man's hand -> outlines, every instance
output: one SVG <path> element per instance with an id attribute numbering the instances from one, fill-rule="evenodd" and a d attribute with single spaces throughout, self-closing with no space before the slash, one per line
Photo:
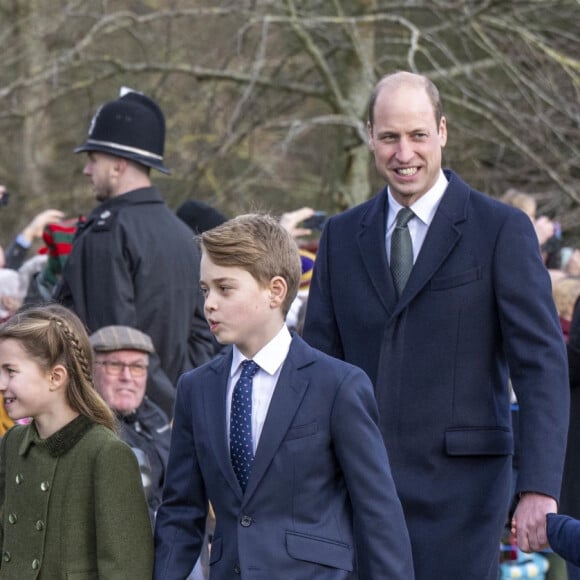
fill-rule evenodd
<path id="1" fill-rule="evenodd" d="M 283 213 L 280 219 L 280 224 L 295 238 L 302 236 L 306 236 L 312 233 L 311 229 L 301 228 L 297 225 L 314 214 L 314 209 L 308 207 L 304 207 L 292 212 Z"/>
<path id="2" fill-rule="evenodd" d="M 42 237 L 43 231 L 46 225 L 58 222 L 64 218 L 64 213 L 55 209 L 47 209 L 34 217 L 33 219 L 25 228 L 21 233 L 24 238 L 30 243 Z"/>
<path id="3" fill-rule="evenodd" d="M 548 547 L 548 543 L 546 525 L 546 514 L 557 512 L 557 503 L 554 498 L 542 494 L 532 493 L 524 493 L 521 497 L 514 513 L 511 524 L 512 533 L 516 536 L 518 547 L 525 552 L 529 552 L 541 550 Z"/>

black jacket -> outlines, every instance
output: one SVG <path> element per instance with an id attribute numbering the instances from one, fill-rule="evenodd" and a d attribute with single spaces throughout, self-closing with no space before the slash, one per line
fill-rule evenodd
<path id="1" fill-rule="evenodd" d="M 171 432 L 168 416 L 146 396 L 139 408 L 132 415 L 118 416 L 119 424 L 119 437 L 135 450 L 142 450 L 144 458 L 137 453 L 139 461 L 144 485 L 151 514 L 155 513 L 161 502 L 163 486 L 169 451 Z"/>
<path id="2" fill-rule="evenodd" d="M 157 189 L 152 187 L 139 189 L 105 201 L 91 212 L 86 222 L 79 227 L 60 283 L 55 290 L 55 299 L 76 312 L 92 333 L 105 325 L 124 325 L 133 327 L 151 335 L 165 377 L 151 373 L 152 382 L 148 383 L 148 395 L 171 416 L 174 397 L 173 387 L 181 373 L 208 360 L 213 352 L 208 324 L 197 324 L 195 340 L 202 345 L 202 360 L 192 361 L 188 345 L 194 324 L 194 317 L 202 318 L 202 298 L 199 286 L 199 271 L 200 253 L 190 230 L 166 205 Z"/>

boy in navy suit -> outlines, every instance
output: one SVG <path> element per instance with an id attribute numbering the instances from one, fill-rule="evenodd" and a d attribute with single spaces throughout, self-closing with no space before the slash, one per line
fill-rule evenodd
<path id="1" fill-rule="evenodd" d="M 255 214 L 238 217 L 202 234 L 201 288 L 205 298 L 205 316 L 218 342 L 233 345 L 229 353 L 183 375 L 179 381 L 170 454 L 162 505 L 157 514 L 155 580 L 183 580 L 194 565 L 202 545 L 209 500 L 215 512 L 216 526 L 210 554 L 210 579 L 224 580 L 238 577 L 255 580 L 287 579 L 292 580 L 398 580 L 414 578 L 409 537 L 377 421 L 377 409 L 370 380 L 360 369 L 316 351 L 286 328 L 285 317 L 298 289 L 301 271 L 298 249 L 292 237 L 274 218 Z"/>

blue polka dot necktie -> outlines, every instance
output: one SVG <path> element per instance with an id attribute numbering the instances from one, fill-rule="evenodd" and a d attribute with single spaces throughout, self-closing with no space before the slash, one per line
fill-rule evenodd
<path id="1" fill-rule="evenodd" d="M 232 466 L 242 489 L 245 493 L 254 457 L 252 438 L 252 380 L 259 367 L 253 360 L 245 360 L 242 364 L 242 370 L 241 375 L 234 388 L 232 396 L 230 420 L 230 451 Z"/>

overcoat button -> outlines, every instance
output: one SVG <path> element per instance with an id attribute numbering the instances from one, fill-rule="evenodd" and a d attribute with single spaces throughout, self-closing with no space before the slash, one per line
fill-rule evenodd
<path id="1" fill-rule="evenodd" d="M 32 569 L 37 571 L 40 566 L 40 561 L 38 559 L 34 559 L 32 563 Z"/>
<path id="2" fill-rule="evenodd" d="M 238 563 L 234 567 L 234 572 L 235 574 L 239 574 L 241 573 L 241 569 Z"/>
<path id="3" fill-rule="evenodd" d="M 245 515 L 241 518 L 240 522 L 243 527 L 247 527 L 251 526 L 253 521 L 251 517 L 246 515 Z"/>
<path id="4" fill-rule="evenodd" d="M 10 552 L 5 551 L 3 555 L 3 560 L 6 562 L 10 562 L 11 558 L 11 556 Z"/>
<path id="5" fill-rule="evenodd" d="M 41 531 L 44 529 L 44 522 L 40 520 L 38 520 L 35 525 L 36 530 Z"/>
<path id="6" fill-rule="evenodd" d="M 10 513 L 8 517 L 8 520 L 10 524 L 14 524 L 17 522 L 17 518 L 16 514 L 12 513 Z"/>
<path id="7" fill-rule="evenodd" d="M 17 474 L 15 478 L 16 484 L 19 485 L 22 483 L 24 478 L 22 474 Z"/>
<path id="8" fill-rule="evenodd" d="M 44 492 L 48 491 L 50 485 L 48 481 L 43 481 L 40 486 L 41 490 Z"/>

